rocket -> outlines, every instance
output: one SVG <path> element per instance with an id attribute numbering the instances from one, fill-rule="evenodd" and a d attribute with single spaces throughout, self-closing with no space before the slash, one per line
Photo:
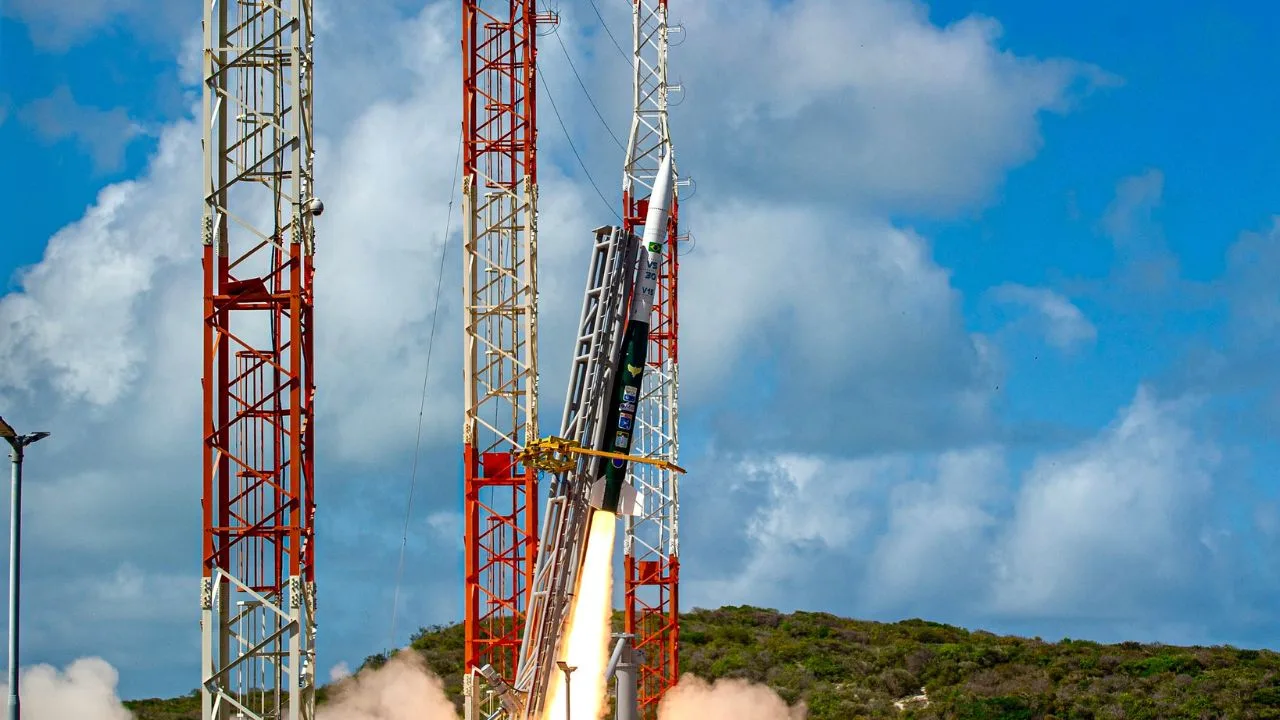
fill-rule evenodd
<path id="1" fill-rule="evenodd" d="M 639 265 L 639 276 L 635 285 L 630 314 L 623 335 L 618 368 L 616 372 L 600 450 L 624 454 L 630 453 L 641 384 L 647 356 L 650 313 L 655 299 L 658 276 L 666 238 L 673 183 L 670 151 L 660 161 L 647 211 Z M 637 491 L 626 479 L 627 460 L 607 458 L 600 477 L 591 485 L 590 502 L 592 507 L 619 515 L 634 515 L 639 513 Z"/>

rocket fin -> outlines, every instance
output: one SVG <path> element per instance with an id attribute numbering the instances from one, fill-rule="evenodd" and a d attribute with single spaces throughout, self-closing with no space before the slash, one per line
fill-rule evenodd
<path id="1" fill-rule="evenodd" d="M 620 487 L 617 509 L 613 511 L 617 516 L 630 515 L 637 515 L 641 513 L 643 508 L 643 495 L 628 482 L 624 480 Z M 609 510 L 603 506 L 607 482 L 606 478 L 602 478 L 592 483 L 589 494 L 589 505 L 593 508 L 603 510 Z"/>
<path id="2" fill-rule="evenodd" d="M 636 488 L 634 488 L 630 482 L 624 482 L 621 488 L 619 499 L 617 515 L 622 516 L 626 516 L 639 515 L 642 509 L 641 495 Z"/>
<path id="3" fill-rule="evenodd" d="M 598 509 L 603 509 L 603 503 L 606 481 L 602 478 L 592 483 L 589 494 L 589 503 L 591 507 Z"/>

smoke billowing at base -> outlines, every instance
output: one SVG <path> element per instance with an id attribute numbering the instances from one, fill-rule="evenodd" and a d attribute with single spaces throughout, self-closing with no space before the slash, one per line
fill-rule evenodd
<path id="1" fill-rule="evenodd" d="M 317 708 L 316 720 L 458 720 L 459 715 L 445 693 L 443 681 L 431 671 L 418 653 L 401 650 L 379 669 L 367 669 L 334 685 L 331 700 Z M 79 658 L 61 671 L 46 664 L 23 669 L 20 681 L 23 720 L 136 720 L 117 695 L 118 673 L 108 662 L 96 657 Z M 711 683 L 692 675 L 684 675 L 678 685 L 667 693 L 658 708 L 658 720 L 805 720 L 807 712 L 803 705 L 790 707 L 769 687 L 738 679 L 724 679 Z M 8 695 L 7 682 L 0 682 L 0 699 Z M 599 720 L 583 716 L 574 720 Z"/>
<path id="2" fill-rule="evenodd" d="M 38 665 L 20 670 L 19 691 L 21 706 L 21 714 L 24 720 L 133 720 L 133 714 L 123 706 L 116 692 L 119 674 L 107 661 L 95 657 L 86 657 L 74 661 L 61 672 L 50 665 Z M 8 702 L 9 686 L 7 680 L 0 682 L 0 703 Z"/>
<path id="3" fill-rule="evenodd" d="M 317 709 L 317 720 L 455 720 L 459 717 L 445 694 L 442 681 L 428 669 L 424 661 L 413 651 L 400 651 L 385 665 L 375 670 L 367 669 L 347 680 L 335 698 Z M 724 679 L 711 683 L 693 675 L 684 675 L 676 687 L 667 692 L 658 709 L 658 720 L 806 720 L 807 711 L 803 704 L 791 707 L 774 691 L 767 686 L 740 679 Z M 598 720 L 583 713 L 572 720 Z"/>
<path id="4" fill-rule="evenodd" d="M 415 652 L 401 650 L 385 665 L 375 670 L 367 669 L 342 683 L 342 688 L 330 702 L 317 708 L 317 720 L 456 720 L 458 715 L 444 692 L 443 683 Z M 740 679 L 724 679 L 711 683 L 693 675 L 684 675 L 676 687 L 667 692 L 658 709 L 658 720 L 806 720 L 807 711 L 803 704 L 791 707 L 770 687 Z M 600 720 L 583 713 L 572 720 Z"/>
<path id="5" fill-rule="evenodd" d="M 339 684 L 335 696 L 327 703 L 316 708 L 316 720 L 456 720 L 458 716 L 453 705 L 447 697 L 442 680 L 429 670 L 420 655 L 412 651 L 400 651 L 380 668 L 364 670 Z"/>
<path id="6" fill-rule="evenodd" d="M 790 707 L 771 687 L 736 678 L 723 679 L 710 683 L 694 675 L 683 675 L 676 686 L 668 691 L 659 704 L 658 720 L 805 720 L 808 711 L 803 703 Z"/>

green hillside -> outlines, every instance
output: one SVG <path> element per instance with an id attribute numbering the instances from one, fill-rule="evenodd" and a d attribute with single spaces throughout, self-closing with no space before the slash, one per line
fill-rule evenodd
<path id="1" fill-rule="evenodd" d="M 805 701 L 811 720 L 852 720 L 856 718 L 946 718 L 954 720 L 1032 719 L 1085 720 L 1108 718 L 1143 719 L 1280 718 L 1280 656 L 1276 652 L 1217 647 L 1180 647 L 1131 643 L 1108 645 L 1071 639 L 1051 644 L 1037 639 L 1006 637 L 919 620 L 887 624 L 844 619 L 821 613 L 783 613 L 751 607 L 727 607 L 716 610 L 695 610 L 682 618 L 682 670 L 708 679 L 743 678 L 770 685 L 788 702 Z M 461 686 L 463 635 L 461 625 L 421 629 L 411 644 L 441 677 L 456 702 Z M 200 718 L 195 695 L 178 699 L 127 702 L 140 720 L 184 720 Z M 929 706 L 910 705 L 898 710 L 893 701 L 919 693 L 925 687 Z M 372 656 L 363 666 L 380 666 L 386 656 Z"/>

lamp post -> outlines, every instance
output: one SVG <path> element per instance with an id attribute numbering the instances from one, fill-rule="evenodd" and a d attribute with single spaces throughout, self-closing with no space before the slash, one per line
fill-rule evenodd
<path id="1" fill-rule="evenodd" d="M 571 700 L 570 683 L 571 675 L 577 668 L 573 666 L 569 666 L 565 661 L 557 661 L 557 665 L 564 674 L 565 680 L 565 700 L 566 716 L 565 720 L 571 720 L 571 710 L 570 712 Z"/>
<path id="2" fill-rule="evenodd" d="M 19 665 L 19 629 L 18 625 L 20 569 L 20 536 L 22 468 L 25 448 L 51 434 L 47 432 L 20 434 L 0 417 L 0 436 L 6 440 L 11 448 L 12 473 L 11 494 L 11 522 L 10 547 L 8 669 L 9 681 L 8 720 L 20 720 L 20 710 L 18 681 Z"/>

